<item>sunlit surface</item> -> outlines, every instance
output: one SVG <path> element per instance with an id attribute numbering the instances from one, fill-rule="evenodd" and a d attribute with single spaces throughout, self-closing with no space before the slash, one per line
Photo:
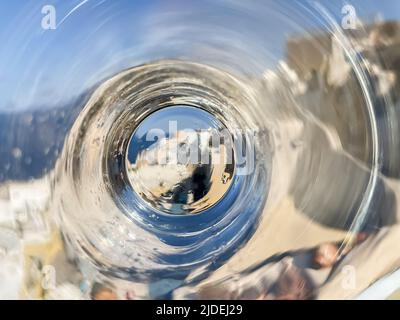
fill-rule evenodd
<path id="1" fill-rule="evenodd" d="M 164 212 L 174 214 L 183 214 L 198 213 L 214 205 L 226 194 L 233 179 L 235 165 L 232 138 L 227 128 L 210 114 L 198 108 L 189 106 L 170 106 L 157 111 L 150 115 L 137 126 L 129 144 L 127 154 L 127 174 L 135 192 L 152 206 Z"/>
<path id="2" fill-rule="evenodd" d="M 398 197 L 400 193 L 400 104 L 400 8 L 397 2 L 350 1 L 345 7 L 342 1 L 107 1 L 53 1 L 52 5 L 43 0 L 32 2 L 11 2 L 0 4 L 0 147 L 0 298 L 38 299 L 354 299 L 396 297 L 400 259 L 396 247 L 400 240 Z"/>

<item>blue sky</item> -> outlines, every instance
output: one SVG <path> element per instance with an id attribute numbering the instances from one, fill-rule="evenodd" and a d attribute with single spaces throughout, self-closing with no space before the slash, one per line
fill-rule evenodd
<path id="1" fill-rule="evenodd" d="M 0 9 L 0 111 L 11 111 L 39 107 L 58 107 L 102 80 L 125 68 L 159 58 L 186 58 L 218 64 L 224 61 L 224 35 L 235 37 L 235 42 L 231 48 L 226 47 L 227 56 L 233 49 L 248 54 L 263 67 L 271 67 L 284 52 L 285 40 L 289 34 L 308 28 L 318 28 L 318 22 L 312 19 L 306 20 L 301 14 L 296 15 L 296 6 L 308 5 L 306 1 L 282 1 L 256 2 L 251 13 L 247 2 L 232 0 L 210 1 L 160 1 L 98 0 L 16 0 L 1 2 Z M 400 1 L 392 0 L 354 0 L 349 2 L 356 8 L 358 16 L 370 19 L 379 14 L 388 19 L 400 19 Z M 63 22 L 54 30 L 43 30 L 41 26 L 43 5 L 55 5 L 57 23 Z M 341 18 L 340 10 L 345 1 L 321 1 L 339 22 Z M 208 25 L 204 32 L 199 32 L 196 26 Z M 214 45 L 219 48 L 214 53 L 210 48 Z M 292 15 L 285 15 L 285 10 L 291 11 Z M 289 16 L 294 20 L 287 24 Z M 219 40 L 213 42 L 213 37 Z"/>

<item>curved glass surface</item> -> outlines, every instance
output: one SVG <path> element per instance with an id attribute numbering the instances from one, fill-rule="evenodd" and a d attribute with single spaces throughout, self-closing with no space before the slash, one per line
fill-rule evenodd
<path id="1" fill-rule="evenodd" d="M 353 0 L 345 4 L 340 1 L 126 1 L 97 0 L 51 1 L 6 1 L 0 4 L 0 246 L 0 298 L 27 299 L 347 299 L 396 297 L 400 282 L 393 276 L 391 286 L 379 284 L 399 268 L 399 254 L 394 250 L 400 238 L 398 197 L 400 193 L 400 104 L 400 5 L 394 1 L 385 2 Z"/>

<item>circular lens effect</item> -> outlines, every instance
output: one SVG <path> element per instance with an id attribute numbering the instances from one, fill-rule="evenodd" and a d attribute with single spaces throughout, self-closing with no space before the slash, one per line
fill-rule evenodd
<path id="1" fill-rule="evenodd" d="M 244 108 L 258 109 L 257 101 L 241 79 L 206 65 L 176 61 L 160 61 L 126 70 L 106 81 L 94 92 L 76 121 L 67 140 L 57 178 L 61 193 L 61 217 L 72 245 L 103 272 L 121 278 L 145 282 L 168 278 L 182 281 L 195 271 L 196 278 L 204 277 L 230 257 L 250 239 L 257 226 L 267 198 L 271 155 L 267 130 L 260 130 L 261 118 L 242 112 Z"/>
<path id="2" fill-rule="evenodd" d="M 185 106 L 170 106 L 154 112 L 141 122 L 136 129 L 129 144 L 127 152 L 127 174 L 134 191 L 152 207 L 169 214 L 196 214 L 216 204 L 227 192 L 233 180 L 235 163 L 234 164 L 233 145 L 232 138 L 227 128 L 211 114 L 197 107 Z"/>

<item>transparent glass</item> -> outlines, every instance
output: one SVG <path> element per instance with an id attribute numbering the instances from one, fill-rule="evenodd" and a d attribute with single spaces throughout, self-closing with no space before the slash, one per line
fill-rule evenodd
<path id="1" fill-rule="evenodd" d="M 396 246 L 400 238 L 398 227 L 399 161 L 400 15 L 398 2 L 350 1 L 346 6 L 340 1 L 116 1 L 53 1 L 52 5 L 44 1 L 0 3 L 0 151 L 0 298 L 34 299 L 340 299 L 396 297 L 400 283 L 396 271 L 400 264 Z M 187 154 L 195 139 L 216 130 L 217 148 L 208 137 L 196 150 L 209 152 L 195 164 L 181 159 L 173 163 L 154 163 L 146 158 L 173 142 Z M 143 140 L 153 128 L 164 132 L 161 139 Z M 186 128 L 194 134 L 182 138 Z M 169 124 L 176 121 L 176 133 Z"/>

